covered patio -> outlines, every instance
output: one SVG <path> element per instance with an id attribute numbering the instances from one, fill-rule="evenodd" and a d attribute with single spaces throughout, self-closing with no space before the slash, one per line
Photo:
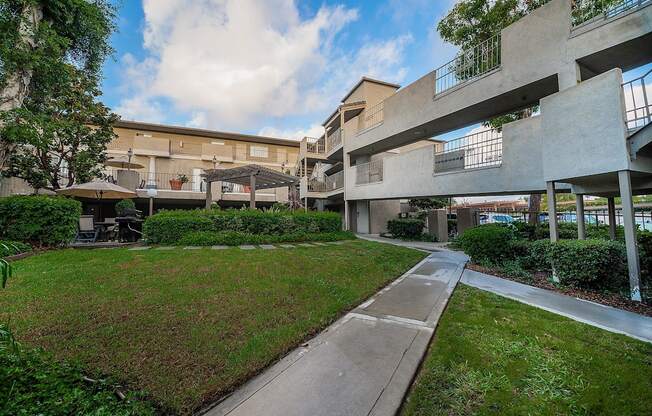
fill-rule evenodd
<path id="1" fill-rule="evenodd" d="M 256 190 L 277 188 L 284 187 L 290 187 L 299 182 L 299 178 L 295 176 L 289 175 L 272 169 L 257 165 L 252 164 L 244 166 L 227 169 L 209 169 L 205 171 L 204 176 L 207 184 L 206 189 L 206 208 L 209 209 L 212 202 L 212 182 L 225 182 L 237 184 L 249 187 L 250 199 L 250 209 L 256 209 Z"/>

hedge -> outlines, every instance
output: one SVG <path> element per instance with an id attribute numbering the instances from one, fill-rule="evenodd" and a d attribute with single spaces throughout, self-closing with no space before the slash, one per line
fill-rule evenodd
<path id="1" fill-rule="evenodd" d="M 506 260 L 514 258 L 514 249 L 513 244 L 516 240 L 516 235 L 512 227 L 496 224 L 488 224 L 471 228 L 466 230 L 457 238 L 456 242 L 459 246 L 474 262 L 482 264 L 499 264 Z"/>
<path id="2" fill-rule="evenodd" d="M 342 227 L 341 217 L 338 213 L 328 212 L 266 212 L 254 210 L 176 210 L 161 212 L 147 218 L 143 226 L 144 237 L 149 243 L 158 244 L 178 244 L 186 235 L 197 232 L 209 232 L 216 233 L 230 231 L 253 235 L 259 235 L 276 236 L 295 233 L 313 234 L 318 233 L 329 233 L 341 231 Z"/>
<path id="3" fill-rule="evenodd" d="M 77 232 L 81 210 L 81 203 L 73 199 L 62 197 L 40 196 L 11 196 L 4 198 L 0 198 L 0 238 L 10 240 L 30 243 L 37 246 L 57 246 L 66 244 L 73 240 Z"/>
<path id="4" fill-rule="evenodd" d="M 393 237 L 400 238 L 416 239 L 422 235 L 425 224 L 424 220 L 415 218 L 404 218 L 399 219 L 388 220 L 387 227 L 388 231 Z"/>
<path id="5" fill-rule="evenodd" d="M 233 231 L 223 231 L 219 232 L 205 231 L 196 231 L 187 234 L 177 242 L 178 245 L 202 246 L 221 245 L 234 246 L 246 244 L 263 244 L 286 243 L 295 243 L 309 241 L 318 241 L 322 242 L 355 239 L 355 235 L 347 231 L 316 233 L 310 233 L 298 232 L 276 235 L 255 234 Z"/>

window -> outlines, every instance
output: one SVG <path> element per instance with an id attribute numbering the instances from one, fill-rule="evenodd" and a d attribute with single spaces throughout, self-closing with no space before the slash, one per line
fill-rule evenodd
<path id="1" fill-rule="evenodd" d="M 268 148 L 265 146 L 250 146 L 250 157 L 265 158 L 269 157 L 268 156 Z"/>

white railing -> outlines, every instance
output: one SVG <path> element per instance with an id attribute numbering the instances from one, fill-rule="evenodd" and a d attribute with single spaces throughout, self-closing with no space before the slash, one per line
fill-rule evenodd
<path id="1" fill-rule="evenodd" d="M 342 140 L 343 132 L 341 128 L 334 131 L 327 134 L 326 143 L 326 149 L 328 153 L 336 149 L 342 145 Z"/>
<path id="2" fill-rule="evenodd" d="M 652 121 L 652 69 L 645 74 L 638 78 L 622 84 L 625 101 L 625 116 L 628 130 L 631 132 L 645 126 Z"/>
<path id="3" fill-rule="evenodd" d="M 344 188 L 343 187 L 344 183 L 344 179 L 343 170 L 332 175 L 325 177 L 323 181 L 313 180 L 308 181 L 308 191 L 313 192 L 329 192 Z"/>
<path id="4" fill-rule="evenodd" d="M 324 154 L 326 150 L 325 142 L 323 139 L 311 138 L 306 138 L 307 142 L 306 144 L 307 146 L 307 152 L 311 153 L 320 154 Z"/>
<path id="5" fill-rule="evenodd" d="M 467 169 L 471 169 L 500 166 L 502 162 L 502 135 L 495 129 L 488 130 L 469 135 L 443 143 L 434 146 L 434 172 L 439 173 L 457 171 L 462 171 Z"/>
<path id="6" fill-rule="evenodd" d="M 206 188 L 206 183 L 200 175 L 194 175 L 190 173 L 174 173 L 152 172 L 139 172 L 139 180 L 138 189 L 147 189 L 168 190 L 200 192 L 205 192 Z"/>
<path id="7" fill-rule="evenodd" d="M 501 60 L 501 39 L 500 34 L 496 34 L 485 41 L 469 49 L 461 51 L 454 59 L 435 70 L 435 94 L 439 94 L 454 87 L 491 71 L 500 66 Z"/>
<path id="8" fill-rule="evenodd" d="M 384 120 L 384 100 L 376 104 L 365 109 L 364 113 L 362 130 L 366 130 L 381 124 Z"/>
<path id="9" fill-rule="evenodd" d="M 383 181 L 383 159 L 379 159 L 370 162 L 359 164 L 355 166 L 356 170 L 356 185 L 365 184 L 375 183 Z"/>
<path id="10" fill-rule="evenodd" d="M 652 4 L 652 0 L 573 0 L 572 6 L 571 17 L 573 28 L 576 28 L 587 25 L 596 21 L 608 19 L 630 10 L 647 5 Z"/>
<path id="11" fill-rule="evenodd" d="M 244 185 L 224 182 L 222 185 L 222 193 L 229 194 L 250 194 L 250 187 Z M 275 195 L 274 189 L 265 189 L 261 190 L 257 190 L 256 193 L 258 195 Z"/>

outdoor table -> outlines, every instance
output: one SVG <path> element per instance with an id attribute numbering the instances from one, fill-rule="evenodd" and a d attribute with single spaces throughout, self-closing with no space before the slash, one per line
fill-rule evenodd
<path id="1" fill-rule="evenodd" d="M 106 240 L 107 229 L 112 226 L 118 225 L 117 224 L 117 222 L 105 221 L 96 221 L 98 222 L 94 222 L 95 227 L 100 229 L 100 235 L 102 236 L 101 240 Z"/>
<path id="2" fill-rule="evenodd" d="M 140 228 L 144 220 L 136 217 L 116 217 L 115 220 L 118 225 L 119 229 L 119 241 L 137 241 L 139 236 L 140 231 L 136 228 Z"/>

